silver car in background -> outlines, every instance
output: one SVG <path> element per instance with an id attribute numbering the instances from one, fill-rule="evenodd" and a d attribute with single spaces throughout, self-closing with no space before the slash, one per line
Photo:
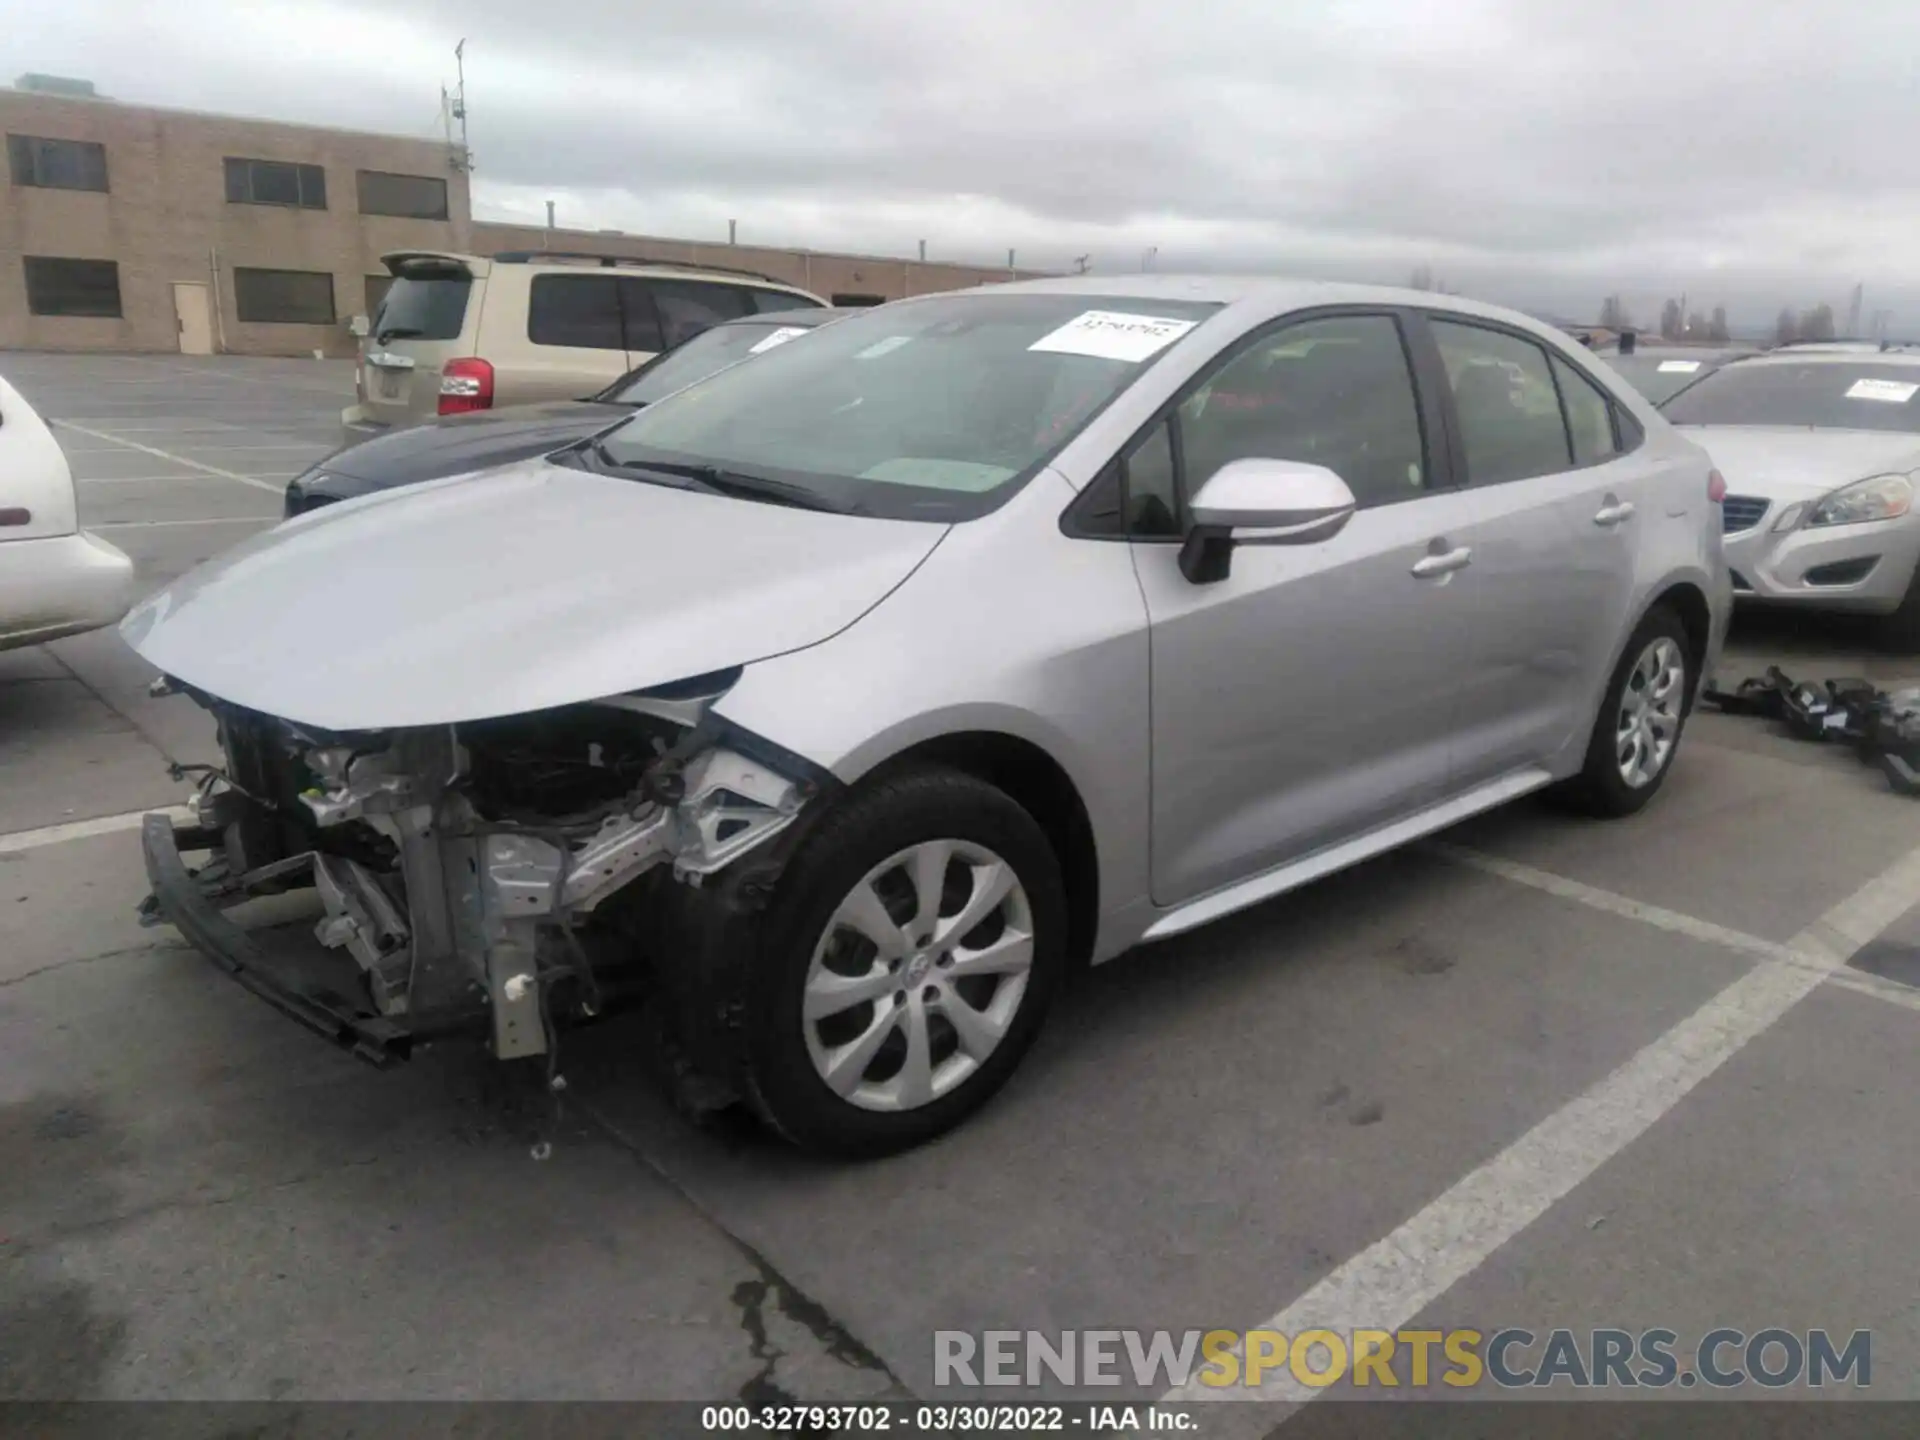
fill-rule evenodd
<path id="1" fill-rule="evenodd" d="M 605 1010 L 632 979 L 653 996 L 682 1096 L 702 1105 L 743 1099 L 793 1142 L 841 1155 L 894 1151 L 954 1126 L 1005 1081 L 1035 1036 L 1067 968 L 1194 928 L 1543 786 L 1610 816 L 1638 810 L 1662 785 L 1729 614 L 1716 477 L 1704 453 L 1561 334 L 1507 311 L 1429 293 L 1272 281 L 1142 276 L 1048 280 L 910 300 L 852 317 L 688 388 L 570 451 L 323 509 L 242 544 L 143 603 L 122 627 L 130 645 L 218 718 L 229 763 L 185 831 L 150 816 L 144 838 L 154 908 L 262 997 L 372 1060 L 475 1024 L 501 1057 L 554 1056 L 562 1023 Z M 318 889 L 334 970 L 316 981 L 313 955 L 279 955 L 221 913 L 246 895 L 308 882 Z M 213 848 L 217 858 L 190 875 L 181 855 Z"/>
<path id="2" fill-rule="evenodd" d="M 1737 363 L 1687 387 L 1662 407 L 1667 418 L 1708 450 L 1730 486 L 1724 505 L 1727 557 L 1740 601 L 1882 616 L 1887 639 L 1901 650 L 1920 650 L 1920 517 L 1914 510 L 1915 484 L 1920 481 L 1920 353 L 1836 344 L 1829 348 L 1795 347 Z"/>

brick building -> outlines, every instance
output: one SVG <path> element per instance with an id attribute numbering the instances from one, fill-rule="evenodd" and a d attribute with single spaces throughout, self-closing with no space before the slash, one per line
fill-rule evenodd
<path id="1" fill-rule="evenodd" d="M 25 76 L 14 89 L 0 88 L 0 129 L 6 136 L 7 172 L 0 196 L 0 348 L 262 354 L 353 353 L 350 318 L 370 311 L 384 284 L 383 252 L 407 247 L 482 253 L 540 248 L 599 252 L 759 271 L 844 303 L 865 303 L 1013 278 L 1011 270 L 472 221 L 468 181 L 441 142 L 125 104 L 94 96 L 86 83 Z"/>

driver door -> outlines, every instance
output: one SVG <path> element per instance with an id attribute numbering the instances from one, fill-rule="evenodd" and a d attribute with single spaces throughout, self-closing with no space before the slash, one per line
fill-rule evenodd
<path id="1" fill-rule="evenodd" d="M 1175 905 L 1435 804 L 1447 794 L 1459 689 L 1470 650 L 1478 585 L 1462 539 L 1470 523 L 1469 496 L 1451 486 L 1437 406 L 1421 402 L 1408 327 L 1394 311 L 1352 311 L 1293 321 L 1248 337 L 1136 442 L 1122 464 L 1135 561 L 1150 620 L 1152 748 L 1152 891 L 1157 905 Z M 1319 544 L 1235 547 L 1227 577 L 1211 584 L 1188 582 L 1178 565 L 1178 525 L 1187 499 L 1228 461 L 1256 457 L 1311 462 L 1336 471 L 1361 505 L 1343 531 Z"/>

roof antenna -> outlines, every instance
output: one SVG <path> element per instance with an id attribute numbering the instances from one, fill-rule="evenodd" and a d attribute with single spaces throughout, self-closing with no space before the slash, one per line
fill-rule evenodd
<path id="1" fill-rule="evenodd" d="M 1617 353 L 1622 356 L 1634 354 L 1637 339 L 1636 332 L 1629 330 L 1624 330 L 1618 335 L 1617 348 Z"/>

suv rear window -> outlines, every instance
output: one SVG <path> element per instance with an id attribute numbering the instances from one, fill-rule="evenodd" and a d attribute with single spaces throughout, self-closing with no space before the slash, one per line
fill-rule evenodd
<path id="1" fill-rule="evenodd" d="M 377 342 L 398 339 L 452 340 L 458 337 L 462 330 L 472 280 L 464 274 L 450 272 L 402 273 L 390 282 L 369 327 Z"/>

